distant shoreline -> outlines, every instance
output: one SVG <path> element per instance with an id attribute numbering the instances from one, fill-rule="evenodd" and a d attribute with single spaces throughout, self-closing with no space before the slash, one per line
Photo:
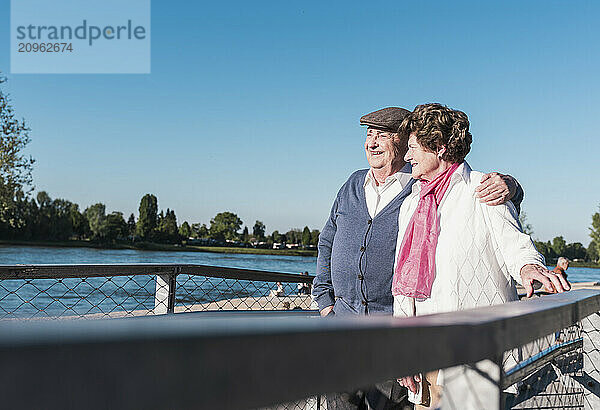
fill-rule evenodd
<path id="1" fill-rule="evenodd" d="M 316 257 L 318 252 L 314 250 L 288 249 L 280 249 L 246 248 L 205 246 L 183 245 L 160 244 L 147 242 L 129 243 L 118 243 L 111 245 L 103 244 L 82 240 L 56 241 L 38 241 L 16 240 L 0 240 L 0 246 L 26 246 L 49 247 L 77 247 L 101 249 L 128 249 L 146 251 L 201 252 L 235 254 L 254 254 L 277 255 L 293 256 Z M 600 269 L 600 264 L 596 264 L 591 262 L 576 262 L 570 261 L 570 267 L 583 267 Z M 555 267 L 555 264 L 547 264 L 547 266 Z"/>
<path id="2" fill-rule="evenodd" d="M 110 245 L 81 240 L 57 241 L 37 241 L 15 240 L 0 240 L 0 246 L 7 246 L 11 245 L 16 246 L 59 247 L 78 247 L 102 249 L 128 249 L 146 251 L 201 252 L 239 254 L 256 254 L 277 255 L 294 256 L 317 257 L 317 250 L 283 249 L 242 248 L 232 247 L 197 246 L 189 245 L 181 245 L 161 244 L 144 242 L 132 243 L 118 243 Z"/>

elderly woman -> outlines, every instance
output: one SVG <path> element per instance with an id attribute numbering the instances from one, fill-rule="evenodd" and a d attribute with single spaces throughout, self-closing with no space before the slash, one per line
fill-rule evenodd
<path id="1" fill-rule="evenodd" d="M 510 203 L 493 207 L 482 205 L 475 196 L 475 189 L 484 174 L 472 170 L 464 160 L 469 151 L 472 139 L 466 114 L 438 104 L 419 105 L 402 123 L 399 131 L 409 136 L 405 160 L 412 164 L 412 175 L 418 182 L 414 184 L 412 194 L 404 201 L 399 214 L 399 232 L 396 263 L 392 286 L 394 298 L 394 316 L 412 316 L 459 310 L 517 300 L 515 281 L 520 282 L 524 273 L 535 271 L 542 273 L 549 279 L 544 284 L 550 291 L 568 289 L 569 285 L 562 276 L 547 272 L 543 256 L 538 253 L 530 237 L 522 232 L 514 206 Z M 399 381 L 415 393 L 419 386 L 419 378 L 408 377 Z M 427 375 L 428 384 L 438 384 L 437 375 Z"/>

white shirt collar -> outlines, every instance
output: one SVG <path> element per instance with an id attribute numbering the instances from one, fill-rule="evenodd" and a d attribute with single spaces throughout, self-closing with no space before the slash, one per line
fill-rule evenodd
<path id="1" fill-rule="evenodd" d="M 410 179 L 412 170 L 410 163 L 406 163 L 404 167 L 394 174 L 386 178 L 384 185 L 395 179 L 404 187 Z M 372 169 L 369 169 L 365 177 L 365 180 L 362 187 L 366 187 L 370 183 L 375 184 L 375 180 Z"/>

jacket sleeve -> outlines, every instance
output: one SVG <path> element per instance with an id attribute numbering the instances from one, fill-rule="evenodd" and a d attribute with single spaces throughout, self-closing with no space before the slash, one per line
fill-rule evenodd
<path id="1" fill-rule="evenodd" d="M 315 277 L 313 281 L 313 287 L 312 294 L 315 301 L 317 302 L 319 311 L 329 306 L 333 306 L 335 302 L 335 298 L 331 275 L 331 257 L 333 241 L 337 230 L 336 221 L 336 214 L 338 205 L 339 195 L 334 202 L 328 219 L 322 231 L 319 236 L 318 247 L 317 268 Z"/>
<path id="2" fill-rule="evenodd" d="M 513 177 L 514 182 L 515 180 L 516 186 L 516 190 L 515 194 L 510 200 L 514 206 L 518 215 L 520 214 L 520 210 L 521 204 L 524 198 L 524 191 L 522 187 L 516 178 Z"/>
<path id="3" fill-rule="evenodd" d="M 528 264 L 535 264 L 545 267 L 545 259 L 537 250 L 530 236 L 522 232 L 518 220 L 518 215 L 516 209 L 510 201 L 505 204 L 496 206 L 485 206 L 484 209 L 488 216 L 492 233 L 494 237 L 512 278 L 518 283 L 522 282 L 520 274 L 521 268 Z"/>

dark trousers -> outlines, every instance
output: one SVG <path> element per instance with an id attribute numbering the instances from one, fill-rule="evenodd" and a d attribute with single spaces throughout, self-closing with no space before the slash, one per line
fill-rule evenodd
<path id="1" fill-rule="evenodd" d="M 356 391 L 332 394 L 327 394 L 327 409 L 330 410 L 392 410 L 404 410 L 413 409 L 413 405 L 407 400 L 408 396 L 407 389 L 394 380 L 367 387 Z"/>

